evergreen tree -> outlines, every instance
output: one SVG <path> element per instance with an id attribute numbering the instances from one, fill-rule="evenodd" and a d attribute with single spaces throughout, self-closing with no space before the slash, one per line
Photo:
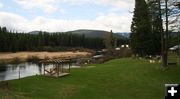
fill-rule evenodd
<path id="1" fill-rule="evenodd" d="M 107 32 L 105 35 L 105 37 L 104 42 L 107 49 L 110 50 L 113 48 L 114 43 L 112 29 L 111 32 Z"/>
<path id="2" fill-rule="evenodd" d="M 138 56 L 142 56 L 154 54 L 153 49 L 152 51 L 153 45 L 153 39 L 152 39 L 153 37 L 151 23 L 150 18 L 151 20 L 148 7 L 145 1 L 146 0 L 135 0 L 135 6 L 133 19 L 131 27 L 131 32 L 132 32 L 130 37 L 131 39 L 131 46 L 134 53 L 140 55 Z"/>
<path id="3" fill-rule="evenodd" d="M 153 48 L 154 54 L 159 55 L 161 54 L 161 43 L 163 42 L 160 42 L 164 39 L 161 38 L 163 32 L 162 19 L 161 3 L 160 0 L 147 0 L 149 9 L 150 9 L 151 25 L 152 25 L 153 41 L 154 46 Z"/>
<path id="4" fill-rule="evenodd" d="M 57 33 L 40 32 L 36 34 L 22 33 L 20 33 L 16 32 L 16 33 L 8 31 L 7 30 L 5 27 L 0 28 L 0 52 L 7 52 L 26 51 L 58 51 L 66 49 L 79 47 L 83 48 L 100 49 L 105 48 L 103 40 L 105 39 L 101 38 L 95 38 L 87 37 L 83 34 L 64 33 L 57 32 Z M 113 45 L 112 38 L 110 42 L 111 43 L 111 47 Z M 118 41 L 123 42 L 124 42 L 124 40 L 118 39 Z M 113 38 L 112 33 L 111 31 L 110 37 Z"/>

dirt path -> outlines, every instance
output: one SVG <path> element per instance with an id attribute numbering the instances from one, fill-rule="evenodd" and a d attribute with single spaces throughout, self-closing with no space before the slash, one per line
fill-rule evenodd
<path id="1" fill-rule="evenodd" d="M 18 58 L 22 60 L 26 60 L 27 58 L 32 56 L 36 56 L 41 59 L 44 59 L 48 57 L 49 58 L 76 58 L 87 57 L 92 54 L 88 52 L 18 52 L 16 53 L 0 53 L 0 60 L 3 61 L 9 61 L 15 59 L 13 58 Z"/>

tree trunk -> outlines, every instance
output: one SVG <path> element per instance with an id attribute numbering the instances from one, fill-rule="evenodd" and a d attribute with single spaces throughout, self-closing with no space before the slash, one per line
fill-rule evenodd
<path id="1" fill-rule="evenodd" d="M 168 0 L 165 0 L 165 4 L 166 8 L 165 6 L 166 18 L 166 26 L 165 39 L 165 44 L 164 57 L 164 61 L 166 67 L 168 65 L 167 61 L 168 57 L 168 5 L 167 4 Z"/>

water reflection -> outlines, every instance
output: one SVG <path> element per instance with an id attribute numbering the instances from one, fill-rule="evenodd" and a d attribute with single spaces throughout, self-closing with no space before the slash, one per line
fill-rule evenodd
<path id="1" fill-rule="evenodd" d="M 0 72 L 6 71 L 6 65 L 2 63 L 0 63 Z"/>
<path id="2" fill-rule="evenodd" d="M 39 64 L 31 63 L 25 62 L 27 63 L 15 64 L 9 64 L 2 66 L 0 66 L 0 81 L 8 80 L 17 79 L 29 76 L 35 75 L 39 75 L 43 73 L 44 65 L 43 63 L 37 63 Z M 47 65 L 46 63 L 46 68 L 51 68 L 55 65 L 51 64 Z"/>

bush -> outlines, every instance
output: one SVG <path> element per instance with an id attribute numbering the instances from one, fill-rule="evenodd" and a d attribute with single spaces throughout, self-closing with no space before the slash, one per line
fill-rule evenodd
<path id="1" fill-rule="evenodd" d="M 28 56 L 27 61 L 27 62 L 38 63 L 40 60 L 40 58 L 36 56 Z"/>
<path id="2" fill-rule="evenodd" d="M 117 58 L 131 57 L 132 56 L 132 52 L 131 49 L 127 48 L 121 48 L 121 50 L 114 50 L 114 49 L 107 51 L 103 54 L 105 56 L 99 59 L 95 60 L 97 64 L 98 63 L 103 63 L 110 60 Z"/>
<path id="3" fill-rule="evenodd" d="M 127 57 L 131 57 L 133 53 L 132 53 L 131 49 L 127 48 L 121 48 L 119 52 L 119 57 L 122 58 Z"/>
<path id="4" fill-rule="evenodd" d="M 50 58 L 51 57 L 45 56 L 44 60 L 49 60 Z"/>
<path id="5" fill-rule="evenodd" d="M 4 63 L 0 63 L 0 72 L 7 70 L 6 69 L 6 65 Z"/>
<path id="6" fill-rule="evenodd" d="M 111 55 L 105 55 L 103 58 L 104 63 L 105 62 L 110 60 L 115 59 L 115 57 Z"/>
<path id="7" fill-rule="evenodd" d="M 12 59 L 11 63 L 14 64 L 19 64 L 21 62 L 20 58 L 16 57 Z"/>
<path id="8" fill-rule="evenodd" d="M 33 48 L 33 51 L 45 51 L 52 52 L 65 51 L 69 48 L 65 47 L 59 47 L 45 46 L 40 46 L 42 47 Z"/>

